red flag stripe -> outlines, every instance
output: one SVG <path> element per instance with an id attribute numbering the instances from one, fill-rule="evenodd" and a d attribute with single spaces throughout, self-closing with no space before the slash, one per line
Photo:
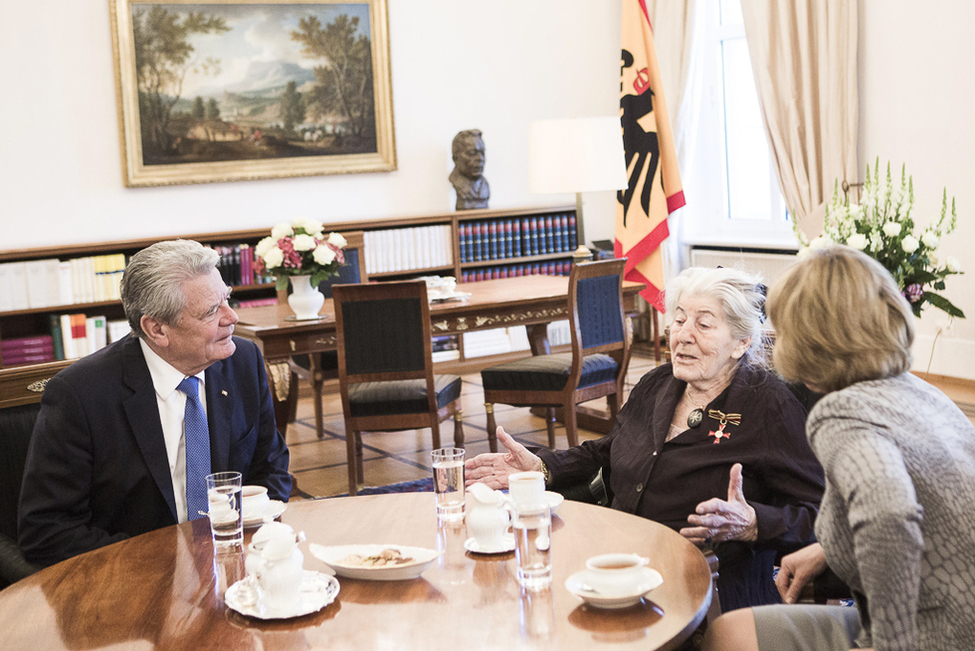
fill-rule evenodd
<path id="1" fill-rule="evenodd" d="M 614 242 L 614 256 L 617 258 L 627 257 L 627 260 L 624 271 L 624 278 L 640 262 L 654 252 L 669 235 L 669 230 L 666 218 L 660 222 L 648 235 L 627 251 L 622 251 L 622 245 L 617 238 Z"/>

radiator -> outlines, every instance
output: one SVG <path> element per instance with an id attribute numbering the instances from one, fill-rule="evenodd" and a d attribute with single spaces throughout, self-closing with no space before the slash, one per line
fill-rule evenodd
<path id="1" fill-rule="evenodd" d="M 795 253 L 791 251 L 760 251 L 718 250 L 695 247 L 691 249 L 690 262 L 691 266 L 712 268 L 716 267 L 737 268 L 750 273 L 759 274 L 766 284 L 771 284 L 787 268 L 795 262 Z"/>

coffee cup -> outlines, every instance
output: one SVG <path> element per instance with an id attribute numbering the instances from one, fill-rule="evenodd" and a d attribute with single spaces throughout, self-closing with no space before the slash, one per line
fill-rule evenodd
<path id="1" fill-rule="evenodd" d="M 510 474 L 508 478 L 508 484 L 509 494 L 516 509 L 523 510 L 535 510 L 548 506 L 548 501 L 545 495 L 545 487 L 544 476 L 541 472 L 529 471 Z"/>
<path id="2" fill-rule="evenodd" d="M 589 572 L 587 580 L 597 591 L 610 594 L 618 592 L 624 592 L 636 586 L 640 580 L 644 566 L 648 563 L 648 559 L 632 553 L 612 553 L 591 557 L 586 562 L 586 566 Z"/>
<path id="3" fill-rule="evenodd" d="M 267 488 L 262 486 L 252 485 L 242 486 L 242 497 L 241 499 L 245 518 L 253 518 L 260 514 L 270 501 Z"/>

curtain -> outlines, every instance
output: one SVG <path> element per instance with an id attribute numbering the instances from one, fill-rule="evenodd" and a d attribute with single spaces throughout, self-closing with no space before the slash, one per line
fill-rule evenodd
<path id="1" fill-rule="evenodd" d="M 822 233 L 826 202 L 831 198 L 835 182 L 855 182 L 858 176 L 856 159 L 858 112 L 857 77 L 857 0 L 793 0 L 786 2 L 771 0 L 741 0 L 746 37 L 771 155 L 785 200 L 796 224 L 811 238 Z"/>

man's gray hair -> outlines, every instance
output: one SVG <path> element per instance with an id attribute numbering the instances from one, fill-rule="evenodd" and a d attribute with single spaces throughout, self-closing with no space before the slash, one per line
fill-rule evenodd
<path id="1" fill-rule="evenodd" d="M 219 257 L 216 251 L 191 240 L 175 240 L 156 243 L 133 255 L 126 267 L 120 286 L 123 308 L 132 331 L 139 337 L 146 336 L 141 327 L 141 316 L 149 316 L 169 325 L 176 323 L 186 305 L 186 298 L 182 286 L 184 282 L 208 274 L 216 267 Z"/>

